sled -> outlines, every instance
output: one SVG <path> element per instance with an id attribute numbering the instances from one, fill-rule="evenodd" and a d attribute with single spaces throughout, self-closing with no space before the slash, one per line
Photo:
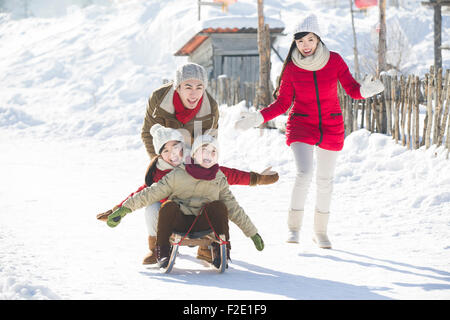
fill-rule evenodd
<path id="1" fill-rule="evenodd" d="M 217 268 L 211 264 L 212 268 L 214 268 L 218 273 L 223 273 L 227 267 L 227 260 L 226 239 L 224 234 L 219 235 L 220 240 L 215 237 L 215 235 L 211 229 L 204 231 L 192 232 L 188 234 L 175 232 L 171 235 L 170 242 L 172 247 L 168 264 L 165 268 L 161 268 L 162 273 L 169 273 L 172 271 L 178 252 L 180 246 L 186 246 L 193 247 L 202 245 L 203 246 L 208 246 L 212 251 L 211 245 L 214 243 L 218 243 L 220 252 L 221 262 L 219 268 Z"/>

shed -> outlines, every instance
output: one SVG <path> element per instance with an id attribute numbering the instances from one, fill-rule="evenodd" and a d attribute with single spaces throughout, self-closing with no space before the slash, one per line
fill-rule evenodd
<path id="1" fill-rule="evenodd" d="M 259 56 L 257 40 L 257 17 L 252 18 L 237 16 L 227 16 L 201 21 L 185 35 L 186 41 L 182 41 L 183 45 L 176 51 L 175 56 L 189 56 L 188 60 L 199 64 L 205 67 L 209 75 L 209 79 L 216 78 L 220 75 L 226 74 L 230 78 L 234 79 L 238 78 L 243 82 L 257 82 L 259 78 Z M 266 18 L 264 23 L 269 24 L 271 36 L 272 45 L 282 33 L 284 29 L 284 25 L 280 20 Z"/>

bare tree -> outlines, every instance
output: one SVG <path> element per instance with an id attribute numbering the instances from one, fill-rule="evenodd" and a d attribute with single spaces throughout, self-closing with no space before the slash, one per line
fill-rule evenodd
<path id="1" fill-rule="evenodd" d="M 270 54 L 270 33 L 269 26 L 264 23 L 264 7 L 263 0 L 258 0 L 258 28 L 257 37 L 258 41 L 259 61 L 260 72 L 259 73 L 259 86 L 257 91 L 256 100 L 256 106 L 259 107 L 260 105 L 267 106 L 270 102 L 271 98 L 269 82 L 270 80 L 270 71 L 271 67 Z"/>
<path id="2" fill-rule="evenodd" d="M 377 76 L 379 76 L 381 72 L 386 70 L 386 53 L 387 49 L 386 40 L 386 0 L 379 0 L 379 27 L 378 50 L 378 61 Z"/>
<path id="3" fill-rule="evenodd" d="M 357 41 L 355 29 L 353 12 L 353 0 L 349 0 L 350 4 L 350 8 L 352 25 L 353 34 L 354 46 L 354 62 L 355 74 L 355 78 L 358 80 L 360 77 L 360 72 L 359 67 L 358 56 Z"/>

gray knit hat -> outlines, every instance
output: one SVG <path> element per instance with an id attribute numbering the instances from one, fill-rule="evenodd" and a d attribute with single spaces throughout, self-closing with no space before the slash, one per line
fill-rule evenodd
<path id="1" fill-rule="evenodd" d="M 311 14 L 298 23 L 295 28 L 293 33 L 295 37 L 296 32 L 297 33 L 304 32 L 311 32 L 315 34 L 320 38 L 322 37 L 318 22 L 316 15 L 312 14 Z"/>
<path id="2" fill-rule="evenodd" d="M 174 88 L 176 88 L 183 82 L 187 80 L 194 79 L 202 81 L 204 88 L 206 89 L 208 82 L 208 78 L 207 73 L 204 67 L 198 64 L 194 63 L 187 63 L 177 68 L 175 75 L 174 84 Z"/>

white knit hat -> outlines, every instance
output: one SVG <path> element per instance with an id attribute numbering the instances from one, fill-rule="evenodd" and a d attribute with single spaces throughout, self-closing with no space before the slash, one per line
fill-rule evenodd
<path id="1" fill-rule="evenodd" d="M 165 127 L 160 124 L 157 123 L 151 127 L 150 132 L 153 138 L 153 143 L 155 151 L 156 154 L 160 154 L 162 148 L 167 142 L 175 140 L 184 143 L 184 139 L 182 134 L 177 130 L 172 128 Z"/>
<path id="2" fill-rule="evenodd" d="M 177 68 L 175 75 L 174 84 L 174 88 L 176 88 L 183 82 L 187 80 L 194 79 L 202 81 L 204 88 L 206 88 L 208 84 L 208 78 L 207 73 L 204 67 L 198 64 L 194 63 L 187 63 Z"/>
<path id="3" fill-rule="evenodd" d="M 319 37 L 321 38 L 321 34 L 318 22 L 316 15 L 312 14 L 305 18 L 298 24 L 296 26 L 294 30 L 294 36 L 296 33 L 303 32 L 311 32 L 315 34 Z"/>
<path id="4" fill-rule="evenodd" d="M 192 158 L 193 156 L 197 149 L 198 149 L 204 145 L 207 144 L 211 144 L 216 148 L 217 154 L 219 151 L 219 144 L 217 139 L 210 135 L 206 134 L 204 134 L 196 137 L 192 145 L 191 153 L 190 154 Z"/>

